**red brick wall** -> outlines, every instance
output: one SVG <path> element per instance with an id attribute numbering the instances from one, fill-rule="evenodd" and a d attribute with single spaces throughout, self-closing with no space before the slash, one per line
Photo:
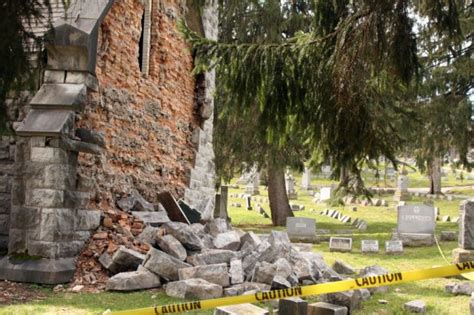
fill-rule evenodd
<path id="1" fill-rule="evenodd" d="M 164 190 L 170 190 L 178 197 L 182 197 L 188 182 L 188 174 L 193 165 L 195 156 L 195 148 L 191 141 L 192 131 L 198 127 L 198 114 L 195 108 L 195 80 L 191 73 L 193 65 L 189 49 L 176 28 L 177 21 L 185 13 L 181 5 L 183 1 L 153 0 L 150 63 L 149 77 L 145 78 L 140 72 L 138 59 L 141 28 L 141 20 L 144 8 L 140 0 L 117 0 L 101 25 L 98 48 L 97 77 L 100 83 L 100 93 L 92 93 L 90 104 L 80 119 L 79 126 L 103 132 L 106 138 L 107 148 L 105 156 L 99 158 L 87 155 L 81 155 L 79 161 L 79 172 L 86 176 L 94 177 L 97 181 L 96 194 L 91 200 L 95 205 L 103 208 L 112 207 L 120 194 L 126 193 L 135 188 L 151 202 L 157 202 L 157 194 Z"/>

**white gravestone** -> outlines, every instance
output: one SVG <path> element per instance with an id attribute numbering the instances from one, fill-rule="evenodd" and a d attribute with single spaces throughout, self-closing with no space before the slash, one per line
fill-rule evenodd
<path id="1" fill-rule="evenodd" d="M 398 240 L 394 240 L 396 241 L 386 241 L 385 244 L 385 253 L 388 254 L 399 254 L 403 253 L 403 245 L 402 241 Z"/>
<path id="2" fill-rule="evenodd" d="M 302 176 L 302 189 L 307 190 L 309 190 L 313 188 L 311 184 L 311 176 L 312 176 L 310 168 L 306 167 L 305 166 L 304 172 Z"/>
<path id="3" fill-rule="evenodd" d="M 361 243 L 361 249 L 362 253 L 378 253 L 379 251 L 379 241 L 377 240 L 362 240 Z"/>
<path id="4" fill-rule="evenodd" d="M 338 252 L 351 252 L 352 250 L 352 238 L 335 237 L 331 237 L 330 240 L 329 244 L 329 248 L 331 252 L 337 251 Z"/>
<path id="5" fill-rule="evenodd" d="M 285 185 L 288 198 L 288 199 L 292 200 L 297 199 L 297 194 L 295 188 L 295 181 L 293 176 L 288 172 L 287 172 L 285 176 Z"/>
<path id="6" fill-rule="evenodd" d="M 322 201 L 326 201 L 330 199 L 331 199 L 332 192 L 332 188 L 330 187 L 322 187 L 320 190 L 320 195 L 319 200 Z"/>

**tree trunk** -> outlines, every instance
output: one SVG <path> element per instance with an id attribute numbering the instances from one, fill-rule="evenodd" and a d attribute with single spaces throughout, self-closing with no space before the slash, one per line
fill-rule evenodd
<path id="1" fill-rule="evenodd" d="M 428 164 L 428 169 L 430 180 L 430 194 L 441 194 L 441 159 L 438 157 L 434 157 Z"/>
<path id="2" fill-rule="evenodd" d="M 289 205 L 289 201 L 286 193 L 284 169 L 282 168 L 274 168 L 270 166 L 268 168 L 268 193 L 270 205 L 271 215 L 272 221 L 274 226 L 286 226 L 286 217 L 294 217 L 293 213 Z"/>

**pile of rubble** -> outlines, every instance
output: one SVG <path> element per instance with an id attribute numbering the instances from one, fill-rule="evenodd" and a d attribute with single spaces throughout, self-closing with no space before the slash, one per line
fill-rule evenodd
<path id="1" fill-rule="evenodd" d="M 167 295 L 179 298 L 205 299 L 246 294 L 264 290 L 278 289 L 342 280 L 355 275 L 354 269 L 338 261 L 331 267 L 326 264 L 322 256 L 313 252 L 311 246 L 291 243 L 286 232 L 274 231 L 265 236 L 259 236 L 254 233 L 233 229 L 225 219 L 218 218 L 202 223 L 192 223 L 172 222 L 165 210 L 154 211 L 151 205 L 133 195 L 118 204 L 122 210 L 104 211 L 100 226 L 79 258 L 77 272 L 73 286 L 84 286 L 90 290 L 130 291 L 163 287 Z M 358 307 L 362 301 L 370 297 L 371 291 L 363 289 L 325 295 L 322 299 L 330 303 L 345 306 L 351 310 Z M 363 270 L 358 276 L 369 276 L 387 273 L 383 268 L 369 268 Z"/>

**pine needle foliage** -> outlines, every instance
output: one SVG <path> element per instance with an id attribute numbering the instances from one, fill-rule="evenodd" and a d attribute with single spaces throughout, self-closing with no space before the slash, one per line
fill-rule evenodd
<path id="1" fill-rule="evenodd" d="M 417 81 L 420 66 L 417 55 L 417 42 L 413 27 L 415 11 L 430 22 L 438 33 L 446 32 L 453 41 L 460 33 L 455 1 L 427 0 L 412 1 L 404 0 L 361 0 L 357 1 L 341 0 L 315 0 L 313 4 L 313 20 L 308 31 L 274 43 L 237 42 L 223 43 L 202 38 L 183 26 L 182 31 L 192 46 L 197 74 L 215 67 L 219 74 L 218 91 L 227 107 L 246 115 L 257 109 L 257 125 L 263 130 L 269 143 L 277 144 L 283 150 L 287 144 L 290 134 L 296 134 L 301 137 L 312 153 L 313 160 L 329 161 L 337 172 L 343 169 L 357 175 L 364 164 L 383 155 L 396 165 L 395 152 L 401 148 L 403 141 L 397 129 L 399 121 L 412 114 L 404 101 L 404 94 L 411 82 Z"/>

